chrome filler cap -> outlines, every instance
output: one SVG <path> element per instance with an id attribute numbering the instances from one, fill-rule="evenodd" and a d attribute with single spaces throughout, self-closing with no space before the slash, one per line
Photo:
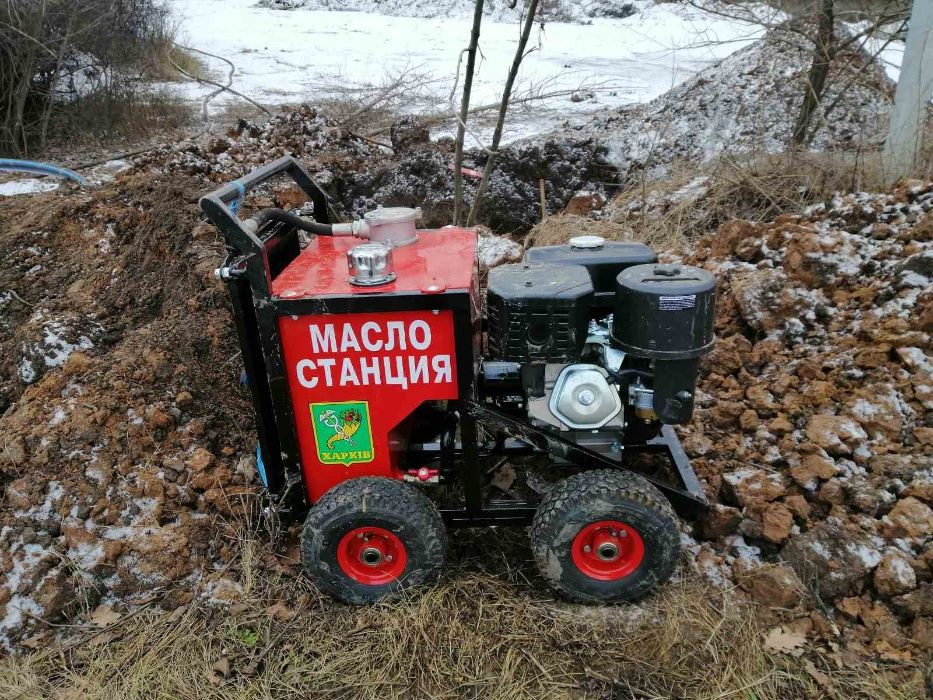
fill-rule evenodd
<path id="1" fill-rule="evenodd" d="M 354 285 L 361 286 L 376 286 L 394 281 L 396 277 L 393 267 L 391 249 L 383 243 L 373 243 L 360 244 L 347 252 L 349 274 L 350 272 L 349 282 Z"/>

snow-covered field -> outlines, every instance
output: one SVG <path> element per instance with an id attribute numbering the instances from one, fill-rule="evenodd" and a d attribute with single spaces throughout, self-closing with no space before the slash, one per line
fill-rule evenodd
<path id="1" fill-rule="evenodd" d="M 229 58 L 237 67 L 232 87 L 267 105 L 317 100 L 320 84 L 373 84 L 408 67 L 424 73 L 437 93 L 438 108 L 445 109 L 459 57 L 469 38 L 470 20 L 460 15 L 430 18 L 387 16 L 366 12 L 346 12 L 299 9 L 286 11 L 257 7 L 254 0 L 170 0 L 189 46 Z M 567 94 L 538 104 L 535 114 L 512 124 L 506 135 L 511 139 L 553 129 L 568 119 L 575 120 L 608 108 L 651 100 L 706 66 L 740 49 L 761 35 L 760 27 L 729 21 L 688 7 L 637 0 L 638 13 L 623 19 L 600 18 L 586 24 L 548 22 L 533 32 L 530 44 L 538 48 L 524 61 L 517 91 L 534 86 L 547 93 L 569 91 L 584 86 L 573 102 Z M 513 55 L 519 31 L 519 22 L 496 22 L 485 18 L 480 41 L 481 54 L 473 89 L 473 105 L 496 103 Z M 193 100 L 213 90 L 209 87 L 187 84 L 184 91 Z M 209 59 L 211 69 L 226 76 L 226 65 Z M 237 98 L 225 94 L 220 100 L 230 102 Z"/>

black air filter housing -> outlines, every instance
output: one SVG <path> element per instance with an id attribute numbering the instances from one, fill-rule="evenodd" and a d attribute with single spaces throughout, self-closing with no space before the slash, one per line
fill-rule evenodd
<path id="1" fill-rule="evenodd" d="M 537 361 L 554 362 L 576 362 L 587 339 L 588 309 L 593 297 L 593 284 L 585 267 L 572 265 L 518 263 L 499 266 L 490 270 L 488 279 L 487 306 L 489 347 L 492 359 L 519 362 Z"/>
<path id="2" fill-rule="evenodd" d="M 612 312 L 618 274 L 629 267 L 657 262 L 657 254 L 643 243 L 631 242 L 607 241 L 598 236 L 579 236 L 571 239 L 567 244 L 532 248 L 525 253 L 524 260 L 528 262 L 584 266 L 589 273 L 593 283 L 594 291 L 593 318 L 600 318 Z"/>
<path id="3" fill-rule="evenodd" d="M 635 356 L 656 359 L 685 359 L 698 357 L 712 350 L 715 295 L 715 279 L 711 273 L 693 266 L 652 264 L 632 267 L 618 275 L 612 333 L 613 338 L 621 348 Z"/>
<path id="4" fill-rule="evenodd" d="M 711 351 L 714 344 L 715 278 L 707 271 L 692 266 L 655 264 L 631 267 L 618 275 L 612 334 L 613 342 L 633 356 L 654 360 L 653 399 L 654 411 L 663 423 L 687 423 L 692 416 L 699 361 L 699 357 Z"/>

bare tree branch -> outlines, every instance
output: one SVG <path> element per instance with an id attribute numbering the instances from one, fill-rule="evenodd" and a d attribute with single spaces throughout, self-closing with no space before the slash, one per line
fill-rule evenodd
<path id="1" fill-rule="evenodd" d="M 195 76 L 181 67 L 169 56 L 169 60 L 178 72 L 192 80 L 200 83 L 214 86 L 218 88 L 222 91 L 228 92 L 243 99 L 259 109 L 267 115 L 272 117 L 272 112 L 251 98 L 227 86 L 207 78 Z M 206 104 L 205 106 L 205 114 L 206 112 Z"/>
<path id="2" fill-rule="evenodd" d="M 462 164 L 463 160 L 464 140 L 468 115 L 477 50 L 483 13 L 484 0 L 475 0 L 475 7 L 464 82 L 463 95 L 461 105 L 455 151 L 453 224 L 457 226 L 463 202 Z"/>

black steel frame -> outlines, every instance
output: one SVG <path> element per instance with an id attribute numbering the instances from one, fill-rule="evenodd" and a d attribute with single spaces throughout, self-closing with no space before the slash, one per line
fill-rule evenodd
<path id="1" fill-rule="evenodd" d="M 328 223 L 326 197 L 304 168 L 293 158 L 287 155 L 201 198 L 201 209 L 223 234 L 229 251 L 225 262 L 228 290 L 256 418 L 260 450 L 266 473 L 268 490 L 281 516 L 300 516 L 309 506 L 277 319 L 281 315 L 335 314 L 425 309 L 424 296 L 410 293 L 336 296 L 289 300 L 278 299 L 271 294 L 271 281 L 299 252 L 297 232 L 284 224 L 269 224 L 255 235 L 243 226 L 234 209 L 247 191 L 279 175 L 287 175 L 309 196 L 317 222 Z M 626 460 L 615 461 L 480 402 L 473 352 L 474 329 L 469 292 L 461 290 L 432 295 L 432 308 L 453 311 L 460 400 L 449 407 L 458 414 L 461 447 L 457 474 L 463 489 L 463 507 L 440 510 L 449 527 L 488 525 L 523 525 L 529 523 L 538 505 L 532 502 L 485 503 L 482 495 L 483 479 L 479 457 L 478 423 L 493 435 L 505 433 L 521 441 L 509 451 L 539 450 L 557 455 L 576 465 L 627 469 Z M 676 486 L 645 476 L 662 490 L 681 515 L 693 515 L 706 506 L 704 494 L 672 429 L 666 425 L 659 437 L 648 442 L 623 446 L 624 457 L 649 452 L 666 456 L 680 478 Z"/>

